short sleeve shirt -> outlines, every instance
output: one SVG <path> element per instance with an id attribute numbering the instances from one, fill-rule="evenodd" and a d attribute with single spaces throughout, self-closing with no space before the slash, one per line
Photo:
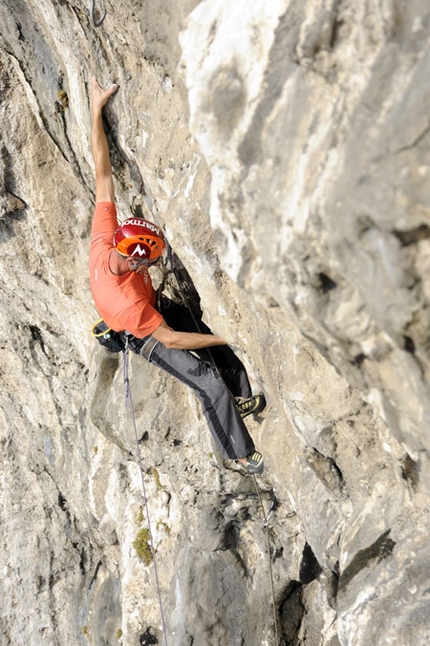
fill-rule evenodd
<path id="1" fill-rule="evenodd" d="M 114 247 L 113 240 L 115 231 L 118 227 L 115 204 L 111 202 L 97 202 L 95 209 L 93 221 L 89 263 L 90 275 L 90 287 L 98 312 L 108 326 L 118 332 L 126 330 L 139 338 L 147 336 L 155 331 L 163 320 L 161 315 L 155 308 L 155 301 L 156 297 L 148 270 L 141 274 L 131 272 L 121 276 L 114 275 L 110 269 L 109 264 L 110 255 Z"/>

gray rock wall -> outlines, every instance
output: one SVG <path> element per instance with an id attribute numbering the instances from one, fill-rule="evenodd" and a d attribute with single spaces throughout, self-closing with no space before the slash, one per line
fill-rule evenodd
<path id="1" fill-rule="evenodd" d="M 266 514 L 276 492 L 277 506 L 267 528 L 254 483 L 217 457 L 197 401 L 185 387 L 131 356 L 130 376 L 167 637 L 169 646 L 294 646 L 424 645 L 430 641 L 429 600 L 429 299 L 430 295 L 429 124 L 430 10 L 426 1 L 307 0 L 167 2 L 136 0 L 95 3 L 97 15 L 106 8 L 105 22 L 96 29 L 90 21 L 91 3 L 80 0 L 3 0 L 0 6 L 0 218 L 1 316 L 0 331 L 2 596 L 0 643 L 8 645 L 164 644 L 153 564 L 139 558 L 133 543 L 148 526 L 130 411 L 124 404 L 121 358 L 104 352 L 91 337 L 90 328 L 97 315 L 89 294 L 87 261 L 94 194 L 93 170 L 89 142 L 89 80 L 94 73 L 102 84 L 119 83 L 120 89 L 105 112 L 121 218 L 141 213 L 161 223 L 199 293 L 206 322 L 231 343 L 247 366 L 255 390 L 265 390 L 269 407 L 248 426 L 267 463 L 266 473 L 257 482 Z"/>

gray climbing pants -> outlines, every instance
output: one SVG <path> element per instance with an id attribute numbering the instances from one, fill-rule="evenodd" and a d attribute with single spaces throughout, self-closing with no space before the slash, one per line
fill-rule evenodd
<path id="1" fill-rule="evenodd" d="M 242 419 L 236 408 L 235 401 L 222 378 L 211 362 L 203 359 L 186 350 L 169 349 L 149 335 L 140 350 L 140 354 L 149 361 L 175 377 L 194 390 L 202 405 L 203 412 L 213 437 L 220 452 L 224 458 L 233 459 L 245 457 L 254 452 L 254 444 Z"/>

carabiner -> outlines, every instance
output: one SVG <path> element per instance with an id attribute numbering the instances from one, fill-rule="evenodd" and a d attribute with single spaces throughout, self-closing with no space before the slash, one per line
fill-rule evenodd
<path id="1" fill-rule="evenodd" d="M 106 16 L 107 12 L 105 9 L 104 12 L 98 20 L 95 19 L 95 0 L 92 0 L 91 7 L 90 16 L 91 14 L 91 21 L 94 27 L 100 27 L 104 20 Z"/>

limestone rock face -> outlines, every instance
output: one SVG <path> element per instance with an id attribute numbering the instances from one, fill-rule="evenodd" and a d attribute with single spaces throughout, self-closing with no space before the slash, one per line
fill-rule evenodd
<path id="1" fill-rule="evenodd" d="M 0 221 L 1 313 L 0 319 L 2 596 L 0 642 L 6 646 L 77 645 L 264 646 L 273 644 L 319 646 L 423 646 L 430 642 L 429 489 L 430 152 L 429 137 L 430 9 L 426 1 L 367 0 L 179 1 L 128 0 L 94 3 L 96 20 L 106 9 L 106 18 L 98 28 L 91 22 L 91 3 L 79 0 L 5 0 L 0 5 Z M 269 405 L 257 419 L 246 419 L 252 436 L 265 455 L 266 473 L 255 482 L 217 456 L 196 398 L 186 388 L 135 355 L 128 360 L 138 445 L 128 401 L 124 402 L 122 358 L 99 347 L 89 332 L 97 315 L 89 293 L 87 264 L 95 182 L 89 140 L 89 80 L 94 73 L 104 86 L 114 81 L 121 86 L 105 113 L 121 220 L 133 213 L 154 219 L 164 230 L 200 296 L 205 321 L 232 345 L 247 367 L 254 389 L 265 391 Z M 156 554 L 156 573 L 148 547 L 148 527 Z M 173 276 L 167 288 L 178 293 Z"/>

